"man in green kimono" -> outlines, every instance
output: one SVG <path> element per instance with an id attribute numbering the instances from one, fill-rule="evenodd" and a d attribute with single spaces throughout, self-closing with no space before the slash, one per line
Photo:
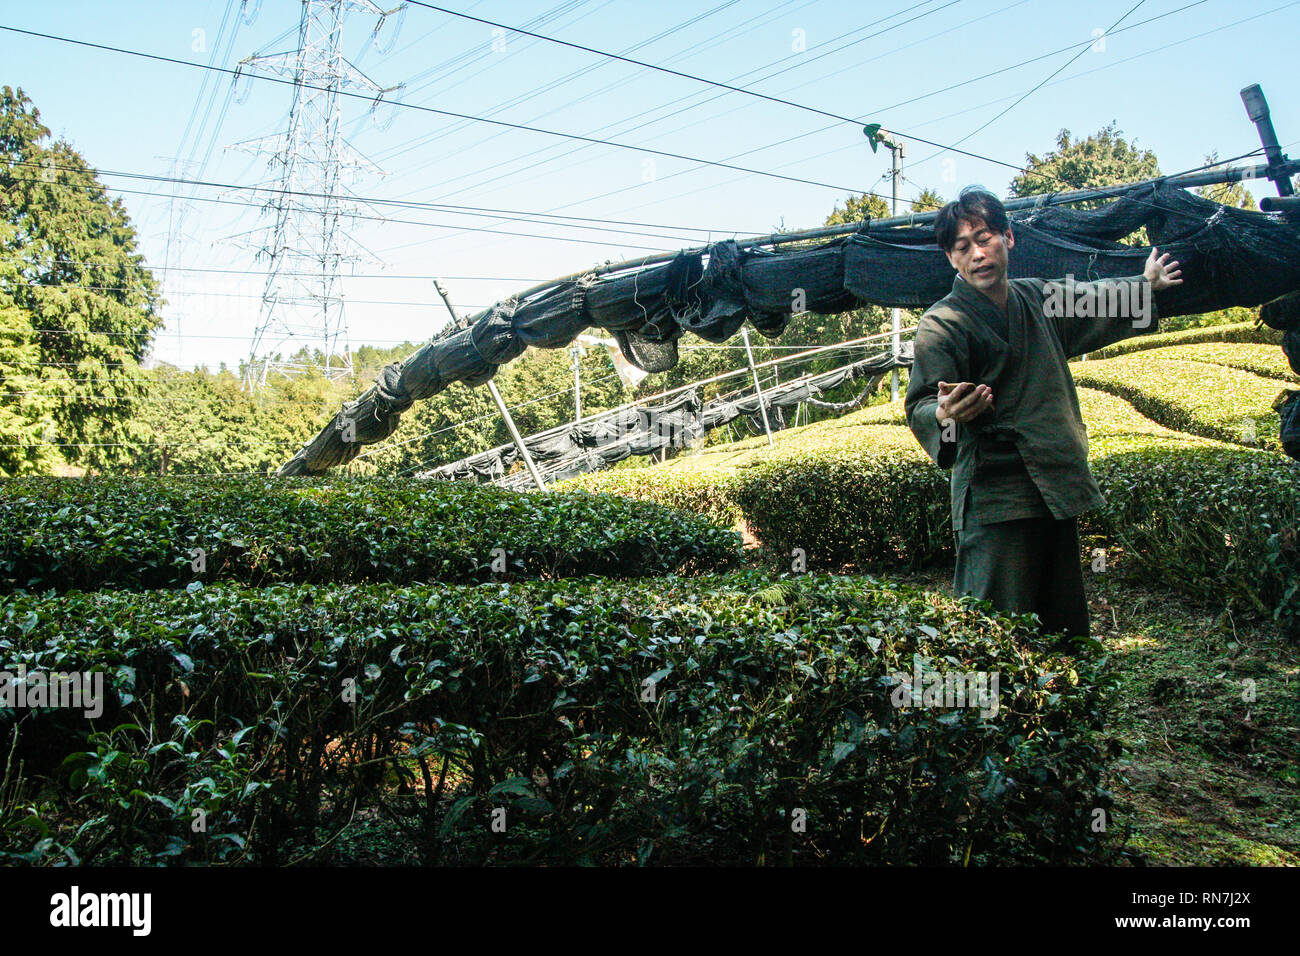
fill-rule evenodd
<path id="1" fill-rule="evenodd" d="M 952 524 L 958 542 L 954 591 L 990 601 L 1000 611 L 1038 614 L 1044 634 L 1089 635 L 1089 618 L 1082 577 L 1077 515 L 1105 504 L 1087 463 L 1087 437 L 1067 360 L 1129 337 L 1159 329 L 1152 293 L 1181 283 L 1179 264 L 1152 249 L 1141 277 L 1090 282 L 1007 279 L 1014 236 L 1001 201 L 980 187 L 969 187 L 936 218 L 936 240 L 957 272 L 951 294 L 926 311 L 918 325 L 905 408 L 908 425 L 933 462 L 951 470 Z"/>

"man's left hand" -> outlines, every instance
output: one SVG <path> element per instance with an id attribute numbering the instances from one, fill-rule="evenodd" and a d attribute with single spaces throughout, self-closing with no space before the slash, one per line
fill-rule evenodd
<path id="1" fill-rule="evenodd" d="M 1149 281 L 1154 293 L 1182 283 L 1181 272 L 1178 261 L 1168 262 L 1171 254 L 1167 253 L 1158 257 L 1158 251 L 1157 247 L 1153 247 L 1145 264 L 1144 275 Z"/>

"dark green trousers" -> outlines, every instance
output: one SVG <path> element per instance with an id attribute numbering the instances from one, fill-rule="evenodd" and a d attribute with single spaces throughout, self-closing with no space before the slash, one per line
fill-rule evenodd
<path id="1" fill-rule="evenodd" d="M 967 526 L 957 534 L 957 556 L 953 591 L 990 601 L 997 609 L 1012 613 L 1036 613 L 1042 623 L 1041 634 L 1061 633 L 1089 637 L 1089 617 L 1082 576 L 1077 518 L 1061 519 L 1042 517 Z"/>

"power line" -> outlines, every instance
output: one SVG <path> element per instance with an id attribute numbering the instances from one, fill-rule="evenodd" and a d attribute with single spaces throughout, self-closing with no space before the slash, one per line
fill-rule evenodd
<path id="1" fill-rule="evenodd" d="M 133 287 L 119 286 L 88 285 L 79 283 L 61 283 L 56 286 L 38 282 L 19 283 L 28 287 L 62 291 L 68 289 L 80 289 L 99 292 L 130 292 L 136 291 Z M 214 298 L 262 299 L 261 295 L 246 293 L 232 293 L 203 290 L 175 290 L 162 296 L 170 302 L 170 297 L 200 296 Z M 432 308 L 441 304 L 434 300 L 389 300 L 361 299 L 346 297 L 346 302 L 350 305 L 360 304 Z M 490 307 L 491 303 L 483 304 L 466 303 L 465 308 L 482 309 Z"/>
<path id="2" fill-rule="evenodd" d="M 627 123 L 664 107 L 679 104 L 681 100 L 673 100 L 666 104 L 662 104 L 634 115 L 615 122 L 608 123 L 593 130 L 588 131 L 589 135 L 606 131 Z M 690 53 L 695 54 L 704 49 L 710 48 L 718 38 L 724 36 L 728 33 L 737 31 L 734 27 L 712 36 L 703 41 L 703 46 L 695 44 L 684 50 L 670 56 L 670 60 L 685 53 Z M 926 3 L 933 2 L 933 0 L 924 0 L 924 2 L 907 8 L 899 13 L 875 20 L 863 26 L 847 32 L 829 42 L 834 42 L 852 34 L 858 32 L 907 12 Z M 549 146 L 534 150 L 529 152 L 521 156 L 514 157 L 513 159 L 496 163 L 486 169 L 496 168 L 509 162 L 517 162 L 546 151 L 553 147 Z M 773 61 L 763 67 L 759 67 L 742 73 L 730 78 L 728 82 L 733 83 L 742 78 L 757 72 L 767 66 L 770 66 L 788 59 L 795 54 L 791 54 Z M 450 178 L 433 185 L 429 188 L 438 188 L 468 177 L 475 175 L 479 172 L 486 172 L 487 170 L 474 171 Z M 902 24 L 897 24 L 892 27 L 886 29 L 854 41 L 838 49 L 842 49 L 857 43 L 863 42 L 896 27 L 905 25 L 913 21 L 909 20 Z M 632 75 L 607 86 L 602 89 L 601 93 L 607 93 L 633 80 L 637 74 Z M 559 111 L 579 100 L 572 100 L 560 106 L 534 116 L 532 120 L 535 120 Z M 579 146 L 571 149 L 566 152 L 545 161 L 545 163 L 551 163 L 580 151 L 587 146 Z M 797 66 L 802 66 L 814 61 L 828 54 L 822 53 L 809 58 L 801 58 L 801 62 L 786 69 L 793 69 Z M 661 117 L 660 120 L 648 121 L 624 130 L 623 132 L 631 132 L 643 128 L 651 122 L 658 122 L 667 117 Z M 478 188 L 492 183 L 504 176 L 497 176 L 490 179 L 475 184 L 468 188 Z M 431 163 L 425 163 L 399 175 L 396 179 L 401 179 L 419 169 L 425 168 Z M 502 135 L 499 133 L 483 138 L 468 148 L 472 149 L 489 141 L 496 136 Z M 438 135 L 444 132 L 452 131 L 453 127 L 447 126 L 429 136 Z M 750 30 L 759 24 L 752 20 L 749 25 Z M 683 106 L 668 116 L 674 115 L 682 109 L 690 107 Z M 758 19 L 772 12 L 770 9 L 766 14 L 761 15 Z M 716 95 L 714 98 L 719 98 L 726 93 Z M 924 16 L 937 11 L 928 11 Z M 740 33 L 749 32 L 749 29 L 740 31 Z M 590 67 L 586 69 L 593 69 L 596 67 Z M 764 77 L 760 79 L 766 79 L 770 77 Z M 699 94 L 691 94 L 692 97 Z M 635 46 L 628 49 L 635 49 Z M 390 156 L 395 154 L 389 153 Z"/>
<path id="3" fill-rule="evenodd" d="M 860 192 L 857 188 L 767 172 L 653 148 L 622 143 L 552 130 L 398 101 L 393 101 L 393 105 L 404 108 L 499 126 L 506 128 L 575 140 L 721 168 L 776 179 L 840 191 Z M 325 88 L 288 79 L 260 74 L 244 74 L 239 71 L 176 58 L 23 29 L 0 24 L 0 30 L 89 48 L 198 69 L 211 70 L 238 76 L 248 76 L 263 81 L 318 90 Z M 338 96 L 372 101 L 372 97 L 340 89 Z"/>
<path id="4" fill-rule="evenodd" d="M 741 93 L 753 97 L 855 125 L 862 122 L 861 117 L 850 117 L 795 102 L 726 83 L 667 68 L 552 37 L 534 33 L 527 30 L 476 17 L 417 0 L 407 0 L 412 4 L 449 15 L 480 22 L 497 28 L 509 30 L 594 54 L 723 89 L 729 92 Z M 891 127 L 890 132 L 895 135 L 964 155 L 1005 166 L 1024 172 L 1022 168 L 986 156 L 957 149 L 953 146 L 928 140 Z M 1155 16 L 1123 29 L 1130 29 L 1147 24 L 1206 2 L 1208 0 L 1196 0 L 1184 6 Z M 1030 60 L 978 78 L 982 79 L 1034 61 Z M 1082 44 L 1072 44 L 1062 49 L 1069 50 Z M 1081 45 L 1090 46 L 1094 41 L 1090 39 Z"/>
<path id="5" fill-rule="evenodd" d="M 996 115 L 957 141 L 957 143 L 965 142 L 1004 116 L 1073 64 L 1093 46 L 1080 48 L 1070 59 Z M 1103 32 L 1102 37 L 1108 36 L 1126 19 L 1146 2 L 1144 0 L 1139 1 Z M 913 164 L 914 167 L 937 157 L 945 152 L 950 151 L 950 147 L 946 147 Z"/>
<path id="6" fill-rule="evenodd" d="M 1077 42 L 989 72 L 871 111 L 877 113 L 884 112 L 966 86 L 1054 56 L 1082 46 L 1091 46 L 1093 39 Z M 1132 30 L 1203 4 L 1209 0 L 1195 0 L 1182 6 L 1116 30 L 1114 36 Z M 930 141 L 890 128 L 891 133 L 933 146 L 947 148 L 944 144 Z M 1026 172 L 1021 168 L 1013 165 L 959 150 L 953 150 L 964 155 L 972 156 L 1015 169 L 1020 172 Z"/>
<path id="7" fill-rule="evenodd" d="M 491 276 L 462 276 L 418 274 L 358 273 L 347 275 L 347 278 L 374 279 L 389 279 L 431 281 L 435 278 L 456 281 L 538 282 L 545 280 L 533 277 Z M 264 276 L 265 270 L 220 269 L 197 267 L 170 267 L 148 266 L 150 272 L 175 272 L 247 275 Z M 71 265 L 91 267 L 101 267 L 111 265 L 113 263 L 91 260 L 76 260 L 56 259 L 51 262 L 55 265 Z M 314 275 L 314 273 L 294 273 L 304 275 Z"/>
<path id="8" fill-rule="evenodd" d="M 783 69 L 759 78 L 756 82 L 762 81 L 800 67 L 829 55 L 839 52 L 851 46 L 861 43 L 945 9 L 954 4 L 948 3 L 943 6 L 919 15 L 856 39 L 832 50 L 808 57 L 800 56 L 800 62 L 794 64 Z M 654 120 L 646 120 L 636 125 L 623 129 L 624 133 L 642 129 L 693 108 L 689 99 L 699 94 L 692 94 L 684 104 L 681 100 L 674 100 L 668 103 L 641 112 L 618 122 L 605 124 L 588 133 L 598 133 L 624 126 L 629 122 L 654 112 L 667 106 L 678 106 L 671 112 Z M 542 173 L 537 171 L 538 167 L 550 164 L 576 154 L 587 148 L 584 144 L 570 148 L 548 159 L 532 164 L 528 167 L 532 174 L 523 180 L 513 180 L 517 183 L 524 182 L 538 178 Z M 849 31 L 827 42 L 833 43 L 899 16 L 905 14 L 933 0 L 924 0 L 924 3 L 916 4 L 888 16 L 873 20 L 866 24 Z M 549 146 L 533 150 L 511 159 L 499 162 L 487 168 L 491 169 L 517 162 L 522 162 L 534 156 L 547 152 L 554 147 Z M 642 184 L 634 185 L 615 190 L 592 197 L 576 200 L 555 208 L 565 208 L 582 204 L 606 196 L 639 188 Z M 769 66 L 783 62 L 798 54 L 791 54 L 773 61 L 761 67 L 746 71 L 730 78 L 728 82 L 733 83 L 745 77 L 756 73 Z M 489 186 L 513 173 L 503 173 L 484 179 L 480 180 L 465 188 L 474 189 Z M 433 188 L 447 185 L 476 174 L 472 172 L 445 179 L 431 187 Z M 673 173 L 668 176 L 657 178 L 657 182 L 698 171 L 698 168 Z M 724 161 L 730 161 L 741 155 L 745 155 L 755 152 L 762 152 L 768 146 L 731 155 Z M 632 80 L 634 75 L 605 88 L 604 93 Z M 714 100 L 720 99 L 726 95 L 725 91 L 697 105 L 701 106 Z M 669 132 L 675 132 L 695 125 L 706 120 L 699 120 L 685 125 Z M 474 146 L 480 145 L 502 134 L 498 133 L 480 140 Z M 544 116 L 570 105 L 575 101 L 571 101 L 555 109 L 539 115 Z M 418 166 L 402 175 L 408 175 L 415 170 L 429 166 L 428 162 L 422 166 Z M 436 242 L 448 237 L 436 237 L 430 241 Z M 389 247 L 389 252 L 406 246 Z M 698 52 L 692 48 L 691 52 Z M 719 34 L 709 40 L 715 39 Z M 1000 10 L 994 13 L 1004 12 Z M 790 139 L 800 138 L 797 136 Z"/>
<path id="9" fill-rule="evenodd" d="M 832 124 L 829 126 L 825 126 L 809 132 L 803 132 L 776 142 L 766 145 L 743 151 L 739 153 L 733 154 L 725 158 L 725 161 L 730 161 L 743 156 L 751 155 L 755 153 L 762 152 L 796 140 L 805 139 L 810 136 L 818 134 L 833 129 L 836 124 Z M 963 85 L 967 82 L 974 82 L 992 75 L 1022 66 L 1053 55 L 1057 53 L 1069 50 L 1077 46 L 1082 46 L 1086 48 L 1092 44 L 1093 40 L 1088 40 L 1081 44 L 1073 44 L 1055 51 L 1023 61 L 1010 67 L 972 79 L 974 80 L 965 81 L 950 87 L 946 87 L 945 90 L 952 89 Z M 565 204 L 561 206 L 551 208 L 565 208 L 583 203 L 629 191 L 633 189 L 638 188 L 640 184 L 633 184 L 635 185 L 623 187 L 591 197 Z M 1189 4 L 1176 10 L 1170 11 L 1168 13 L 1159 15 L 1121 29 L 1113 31 L 1116 34 L 1150 23 L 1163 17 L 1173 14 L 1205 2 L 1205 0 L 1198 0 L 1198 2 Z M 954 151 L 960 154 L 970 156 L 1010 168 L 1023 174 L 1029 172 L 1025 168 L 974 153 L 958 149 L 952 151 Z M 689 106 L 682 106 L 673 112 L 668 114 L 658 120 L 643 123 L 632 129 L 640 129 L 652 122 L 660 122 L 661 120 L 693 108 Z M 939 146 L 944 144 L 935 143 L 909 133 L 899 133 L 899 135 L 914 139 L 919 142 Z M 674 178 L 694 171 L 696 170 L 685 170 L 670 174 L 664 177 L 660 177 L 656 182 L 662 182 L 667 179 Z M 1036 173 L 1040 178 L 1047 179 L 1053 179 L 1063 185 L 1071 186 L 1073 185 L 1058 178 L 1048 176 L 1042 173 Z M 781 73 L 786 72 L 804 64 L 796 64 L 762 78 L 763 79 L 768 79 Z M 686 124 L 672 131 L 674 133 L 708 120 L 699 120 L 694 122 Z M 847 146 L 842 148 L 828 151 L 809 158 L 812 159 L 827 155 L 832 152 L 842 151 Z M 987 14 L 981 17 L 978 17 L 959 26 L 964 26 L 977 20 L 984 19 L 994 14 Z M 501 177 L 500 176 L 479 183 L 475 186 L 480 186 L 492 183 Z M 840 49 L 844 49 L 846 47 L 841 47 L 836 50 L 830 51 L 826 53 L 819 54 L 815 59 L 836 52 Z M 705 100 L 706 103 L 720 98 L 725 95 L 725 92 L 713 97 L 712 100 Z M 1013 4 L 1000 10 L 993 13 L 1001 13 L 1018 4 Z M 950 31 L 940 31 L 939 33 L 932 35 L 929 39 Z M 677 195 L 690 195 L 691 193 L 701 191 L 697 189 L 687 193 Z M 923 99 L 934 94 L 926 94 L 916 99 Z M 934 12 L 938 12 L 937 10 L 933 10 L 921 15 L 924 16 Z M 793 162 L 785 165 L 789 166 L 798 165 L 798 163 Z M 915 200 L 904 200 L 910 204 L 915 202 Z M 874 196 L 879 194 L 873 193 L 865 194 Z M 807 158 L 798 162 L 808 162 Z M 728 182 L 735 182 L 740 180 L 733 179 Z M 577 151 L 571 149 L 570 154 Z M 884 109 L 891 109 L 895 107 L 887 107 Z M 436 237 L 433 241 L 439 241 Z M 534 153 L 529 155 L 533 155 L 538 151 L 534 151 Z M 909 100 L 903 102 L 913 102 Z M 882 112 L 878 110 L 872 112 Z M 403 248 L 399 246 L 393 248 Z M 874 21 L 878 23 L 883 21 Z M 851 43 L 844 46 L 852 45 Z M 453 179 L 446 182 L 454 181 Z M 920 19 L 918 17 L 912 19 Z M 871 34 L 874 36 L 879 34 Z M 869 37 L 861 39 L 869 39 Z M 862 41 L 854 41 L 855 43 Z M 902 104 L 894 104 L 897 106 Z M 776 167 L 779 169 L 784 167 Z M 890 19 L 888 17 L 884 19 Z M 562 158 L 562 156 L 556 158 Z M 879 57 L 874 58 L 878 59 Z M 551 160 L 546 161 L 550 162 Z"/>
<path id="10" fill-rule="evenodd" d="M 411 4 L 449 15 L 522 34 L 541 40 L 673 76 L 743 94 L 846 122 L 857 124 L 857 120 L 802 104 L 713 80 L 617 54 L 530 31 L 455 11 L 418 0 L 406 0 Z"/>
<path id="11" fill-rule="evenodd" d="M 266 186 L 246 185 L 89 167 L 85 168 L 31 161 L 14 161 L 8 165 L 46 170 L 51 169 L 97 176 L 105 176 L 164 183 L 179 183 L 204 187 L 316 199 L 321 198 L 346 199 L 353 202 L 406 209 L 438 211 L 458 215 L 486 217 L 509 215 L 512 221 L 595 231 L 647 236 L 675 241 L 683 237 L 609 228 L 613 225 L 643 226 L 649 228 L 710 234 L 759 235 L 757 231 L 670 225 L 518 210 L 353 196 L 349 194 L 330 196 L 323 193 Z M 421 225 L 470 231 L 498 231 L 479 227 L 449 226 L 439 223 L 357 214 L 354 218 L 380 222 Z M 165 194 L 90 183 L 45 182 L 41 184 L 84 189 L 110 188 L 118 192 L 168 199 Z M 264 204 L 192 195 L 191 200 L 261 209 Z M 534 238 L 561 238 L 519 233 L 503 233 Z M 571 222 L 545 222 L 546 219 L 575 221 Z"/>
<path id="12" fill-rule="evenodd" d="M 1050 57 L 1062 52 L 1066 52 L 1078 46 L 1088 47 L 1094 42 L 1090 39 L 1081 43 L 1071 44 L 1048 53 L 1031 58 L 1001 69 L 959 82 L 930 93 L 884 107 L 871 110 L 867 115 L 882 113 L 913 102 L 944 92 L 959 88 L 986 78 Z M 803 132 L 776 142 L 744 151 L 740 153 L 733 154 L 726 159 L 729 161 L 747 155 L 763 151 L 801 139 L 805 139 L 809 137 L 835 128 L 836 123 L 810 131 Z M 1115 35 L 1147 24 L 1162 18 L 1198 5 L 1208 0 L 1197 0 L 1197 2 L 1191 3 L 1172 11 L 1128 26 L 1115 31 Z M 957 149 L 954 152 L 1009 168 L 1021 173 L 1027 173 L 1026 169 L 1011 163 L 1007 163 L 987 156 L 963 150 Z M 914 140 L 918 142 L 947 149 L 950 148 L 940 143 L 934 142 L 904 131 L 897 130 L 890 126 L 890 132 L 900 136 Z M 624 192 L 633 187 L 625 187 L 594 197 L 590 197 L 580 202 L 592 201 L 591 199 L 601 198 L 621 192 Z M 684 174 L 682 173 L 675 173 L 665 177 L 661 177 L 660 181 Z M 684 111 L 690 107 L 685 107 L 678 109 L 674 114 L 667 114 L 670 116 Z M 679 128 L 676 132 L 696 124 L 692 123 Z M 1062 180 L 1056 180 L 1064 185 L 1071 185 Z M 766 79 L 778 74 L 770 74 Z M 995 12 L 1004 12 L 1008 8 Z M 819 154 L 819 156 L 828 155 L 825 153 Z M 878 195 L 874 193 L 868 193 L 868 195 Z M 809 158 L 818 158 L 818 156 L 814 156 Z M 883 196 L 879 198 L 889 198 Z M 577 203 L 566 204 L 573 205 Z"/>
<path id="13" fill-rule="evenodd" d="M 572 72 L 542 87 L 517 96 L 498 105 L 489 115 L 497 113 L 567 84 L 579 77 L 600 68 L 603 64 L 595 64 Z M 380 153 L 377 159 L 388 160 L 411 150 L 419 144 L 468 125 L 461 123 L 445 125 L 436 131 L 415 136 Z M 682 22 L 671 28 L 626 48 L 623 52 L 629 52 L 648 45 L 702 20 L 734 4 L 738 0 L 729 0 L 711 10 Z M 530 122 L 555 112 L 577 101 L 575 100 L 531 117 Z M 468 151 L 494 138 L 505 134 L 496 132 L 468 147 Z M 794 0 L 785 0 L 777 6 L 787 6 Z M 400 179 L 411 173 L 412 169 L 394 178 Z M 734 25 L 721 33 L 735 31 Z M 701 48 L 696 44 L 694 49 Z M 418 165 L 415 169 L 424 168 Z"/>
<path id="14" fill-rule="evenodd" d="M 1300 0 L 1292 0 L 1275 8 L 1230 22 L 1108 63 L 1102 66 L 1072 74 L 1048 85 L 1058 85 L 1108 70 L 1140 58 L 1164 51 L 1188 42 L 1206 37 L 1297 5 Z M 1008 96 L 1000 97 L 972 107 L 968 106 L 957 111 L 917 125 L 923 126 L 998 104 L 1021 95 L 1017 92 Z M 1259 149 L 1236 158 L 1242 158 L 1260 152 Z M 926 160 L 911 164 L 913 168 Z M 1066 185 L 1072 185 L 1058 179 L 1054 180 Z M 1035 172 L 1035 175 L 1045 178 L 1042 173 Z M 1287 150 L 1293 143 L 1281 148 Z"/>
<path id="15" fill-rule="evenodd" d="M 14 331 L 0 330 L 0 335 L 55 334 L 64 335 L 83 335 L 117 337 L 145 337 L 158 333 L 144 332 L 104 332 L 89 330 L 74 330 L 42 328 L 28 330 Z M 186 337 L 192 339 L 204 339 L 227 340 L 232 339 L 247 340 L 248 335 L 187 334 Z M 394 340 L 390 339 L 370 339 L 370 343 L 404 344 L 410 339 Z"/>

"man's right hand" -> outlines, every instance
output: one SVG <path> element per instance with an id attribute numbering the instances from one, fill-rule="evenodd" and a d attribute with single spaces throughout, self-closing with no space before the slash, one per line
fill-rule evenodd
<path id="1" fill-rule="evenodd" d="M 968 422 L 982 414 L 993 409 L 993 400 L 991 388 L 983 383 L 977 386 L 969 382 L 952 384 L 941 381 L 938 384 L 938 403 L 935 408 L 935 416 L 941 423 L 949 419 L 959 423 Z"/>

